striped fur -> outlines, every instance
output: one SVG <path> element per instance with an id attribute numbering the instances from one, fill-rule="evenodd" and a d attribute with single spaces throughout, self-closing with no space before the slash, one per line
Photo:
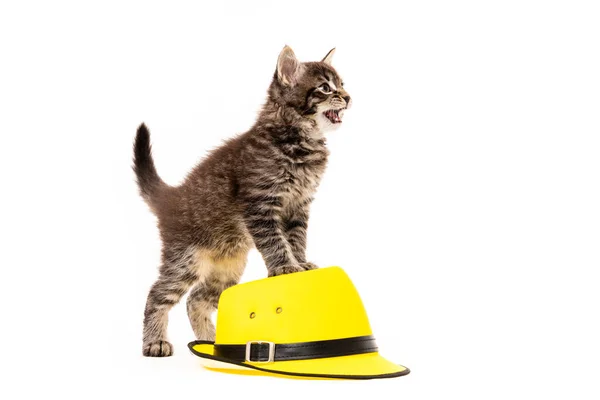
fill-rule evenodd
<path id="1" fill-rule="evenodd" d="M 167 316 L 170 309 L 191 289 L 186 308 L 197 339 L 214 340 L 215 330 L 210 318 L 224 289 L 237 283 L 245 268 L 248 251 L 255 245 L 263 257 L 270 277 L 317 267 L 306 260 L 306 236 L 310 205 L 326 166 L 328 154 L 324 137 L 325 131 L 338 127 L 324 116 L 324 111 L 346 109 L 350 100 L 337 73 L 330 64 L 331 51 L 323 62 L 300 63 L 287 45 L 280 55 L 267 100 L 254 125 L 248 132 L 232 139 L 214 151 L 190 172 L 181 186 L 173 187 L 164 183 L 156 171 L 151 153 L 149 132 L 143 123 L 139 128 L 134 146 L 134 167 L 141 194 L 157 217 L 163 245 L 160 276 L 149 292 L 144 319 L 143 354 L 147 356 L 170 356 L 174 350 L 167 340 Z M 323 91 L 324 82 L 329 82 L 333 92 Z"/>

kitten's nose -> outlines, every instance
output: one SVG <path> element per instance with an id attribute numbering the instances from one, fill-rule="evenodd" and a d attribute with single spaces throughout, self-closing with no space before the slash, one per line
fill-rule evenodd
<path id="1" fill-rule="evenodd" d="M 343 98 L 345 101 L 348 107 L 350 105 L 351 97 L 349 96 L 343 96 Z"/>

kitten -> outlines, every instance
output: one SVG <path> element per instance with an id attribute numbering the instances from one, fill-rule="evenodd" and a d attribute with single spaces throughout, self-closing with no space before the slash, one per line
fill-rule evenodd
<path id="1" fill-rule="evenodd" d="M 170 356 L 174 350 L 166 338 L 168 312 L 191 287 L 187 303 L 187 312 L 196 337 L 200 340 L 214 340 L 215 330 L 211 317 L 222 291 L 238 282 L 245 268 L 248 251 L 255 245 L 262 255 L 270 276 L 318 268 L 306 260 L 305 251 L 309 206 L 326 166 L 328 152 L 323 134 L 340 126 L 344 110 L 350 105 L 350 99 L 339 76 L 331 64 L 334 48 L 319 62 L 300 63 L 290 47 L 286 46 L 279 55 L 276 70 L 264 105 L 254 126 L 247 132 L 226 142 L 195 167 L 179 187 L 170 187 L 158 175 L 152 158 L 149 132 L 144 124 L 139 127 L 134 146 L 134 168 L 141 195 L 157 217 L 163 246 L 159 278 L 150 289 L 144 314 L 143 355 L 157 357 Z"/>

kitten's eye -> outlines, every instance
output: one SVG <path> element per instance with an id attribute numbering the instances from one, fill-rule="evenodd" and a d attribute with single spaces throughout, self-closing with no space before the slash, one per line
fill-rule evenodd
<path id="1" fill-rule="evenodd" d="M 331 89 L 329 85 L 326 83 L 324 83 L 318 87 L 320 90 L 327 94 L 330 93 L 331 93 Z"/>

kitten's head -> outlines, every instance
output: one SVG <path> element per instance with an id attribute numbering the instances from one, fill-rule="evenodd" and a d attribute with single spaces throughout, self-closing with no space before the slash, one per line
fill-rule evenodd
<path id="1" fill-rule="evenodd" d="M 331 64 L 334 48 L 319 62 L 299 62 L 290 46 L 285 46 L 278 57 L 277 66 L 269 92 L 270 99 L 276 103 L 294 109 L 301 118 L 315 123 L 321 132 L 329 131 L 335 129 L 341 125 L 344 111 L 351 105 L 351 98 L 343 87 L 343 81 Z"/>

